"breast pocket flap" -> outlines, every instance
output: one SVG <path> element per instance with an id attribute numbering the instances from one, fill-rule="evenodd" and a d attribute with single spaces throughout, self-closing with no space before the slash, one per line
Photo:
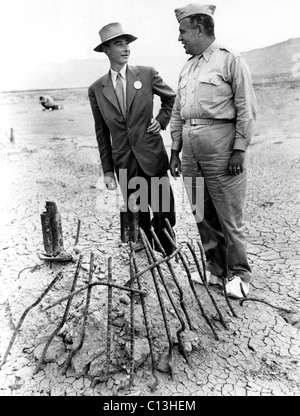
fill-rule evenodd
<path id="1" fill-rule="evenodd" d="M 221 79 L 217 77 L 213 77 L 212 76 L 208 77 L 203 77 L 199 78 L 199 82 L 207 84 L 211 84 L 217 86 L 219 86 L 221 83 Z"/>

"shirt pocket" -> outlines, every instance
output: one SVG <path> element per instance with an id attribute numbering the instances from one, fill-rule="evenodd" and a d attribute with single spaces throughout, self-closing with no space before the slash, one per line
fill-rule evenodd
<path id="1" fill-rule="evenodd" d="M 199 77 L 198 82 L 199 80 L 198 89 L 199 87 L 198 94 L 198 101 L 201 102 L 210 102 L 214 101 L 218 97 L 222 96 L 223 84 L 222 86 L 223 83 L 220 77 L 214 76 L 207 76 L 203 77 Z"/>

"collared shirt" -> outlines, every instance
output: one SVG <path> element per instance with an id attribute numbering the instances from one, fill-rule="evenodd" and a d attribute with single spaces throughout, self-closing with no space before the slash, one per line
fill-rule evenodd
<path id="1" fill-rule="evenodd" d="M 195 118 L 224 119 L 235 120 L 236 130 L 234 149 L 246 150 L 250 142 L 256 117 L 257 104 L 250 73 L 247 63 L 241 55 L 222 46 L 215 40 L 201 55 L 197 55 L 189 59 L 184 66 L 180 74 L 176 99 L 174 105 L 170 124 L 172 140 L 172 150 L 182 150 L 182 127 L 185 119 Z"/>
<path id="2" fill-rule="evenodd" d="M 119 72 L 121 77 L 123 88 L 125 101 L 126 103 L 126 77 L 127 65 L 124 65 L 122 69 Z M 110 68 L 110 72 L 112 81 L 114 88 L 116 88 L 116 81 L 118 72 Z"/>

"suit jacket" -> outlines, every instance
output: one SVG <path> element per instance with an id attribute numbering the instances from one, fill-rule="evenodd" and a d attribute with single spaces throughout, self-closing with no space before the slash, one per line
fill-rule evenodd
<path id="1" fill-rule="evenodd" d="M 153 116 L 153 93 L 161 97 L 161 107 L 156 118 L 164 130 L 169 122 L 176 94 L 169 86 L 165 84 L 154 68 L 141 66 L 136 67 L 128 66 L 126 76 L 127 81 L 126 98 L 126 106 L 127 116 L 125 120 L 120 111 L 112 81 L 109 73 L 100 78 L 89 87 L 88 94 L 94 118 L 96 135 L 103 172 L 114 171 L 118 174 L 119 169 L 127 169 L 128 179 L 136 174 L 138 163 L 148 176 L 158 176 L 168 170 L 169 166 L 167 153 L 162 138 L 160 134 L 147 133 L 147 129 Z"/>

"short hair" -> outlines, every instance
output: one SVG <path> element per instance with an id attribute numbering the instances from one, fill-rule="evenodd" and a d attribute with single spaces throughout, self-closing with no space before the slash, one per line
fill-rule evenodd
<path id="1" fill-rule="evenodd" d="M 200 24 L 203 26 L 205 34 L 208 36 L 214 36 L 214 21 L 212 17 L 208 15 L 204 14 L 196 14 L 189 16 L 190 18 L 190 23 L 192 26 L 195 22 L 197 25 Z"/>

